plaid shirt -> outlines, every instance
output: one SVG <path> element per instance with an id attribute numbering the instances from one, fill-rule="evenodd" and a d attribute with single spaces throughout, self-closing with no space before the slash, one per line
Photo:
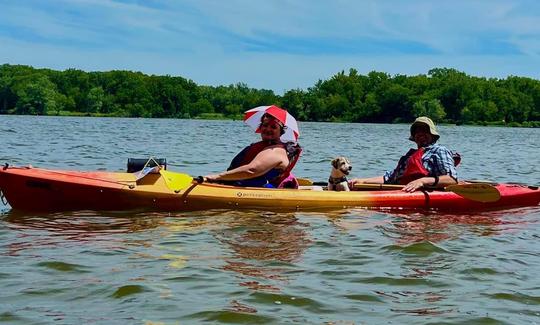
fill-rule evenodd
<path id="1" fill-rule="evenodd" d="M 429 176 L 435 176 L 448 175 L 457 180 L 457 172 L 454 164 L 454 160 L 452 156 L 452 152 L 445 147 L 437 144 L 433 144 L 424 148 L 425 152 L 422 156 L 422 162 L 425 169 L 429 172 Z M 397 167 L 393 170 L 384 172 L 384 184 L 399 184 L 399 179 L 403 174 L 407 165 L 408 157 L 416 150 L 412 149 L 400 159 Z"/>

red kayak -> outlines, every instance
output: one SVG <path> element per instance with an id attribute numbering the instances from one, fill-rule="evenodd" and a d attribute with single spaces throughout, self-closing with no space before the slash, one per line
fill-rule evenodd
<path id="1" fill-rule="evenodd" d="M 181 211 L 215 209 L 251 209 L 285 211 L 336 209 L 359 207 L 374 209 L 433 209 L 451 211 L 467 211 L 484 209 L 500 209 L 527 206 L 538 206 L 540 202 L 540 191 L 538 187 L 514 184 L 463 184 L 453 185 L 441 190 L 425 190 L 409 193 L 383 185 L 377 188 L 366 188 L 362 190 L 347 192 L 328 191 L 321 187 L 309 186 L 298 189 L 245 188 L 209 183 L 200 183 L 192 179 L 189 175 L 165 171 L 159 174 L 149 174 L 139 179 L 132 173 L 95 171 L 90 172 L 54 170 L 26 167 L 3 166 L 0 170 L 0 189 L 2 198 L 14 209 L 28 211 L 107 210 L 119 211 L 137 209 L 164 211 Z"/>

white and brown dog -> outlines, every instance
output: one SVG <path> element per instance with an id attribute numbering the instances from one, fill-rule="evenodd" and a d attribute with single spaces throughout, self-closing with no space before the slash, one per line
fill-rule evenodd
<path id="1" fill-rule="evenodd" d="M 338 157 L 333 159 L 331 163 L 332 167 L 333 167 L 328 181 L 328 190 L 339 191 L 350 191 L 348 184 L 347 177 L 346 177 L 352 169 L 352 166 L 349 160 L 345 157 Z"/>

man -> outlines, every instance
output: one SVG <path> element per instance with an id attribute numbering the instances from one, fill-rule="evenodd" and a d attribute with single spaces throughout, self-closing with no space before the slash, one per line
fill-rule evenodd
<path id="1" fill-rule="evenodd" d="M 451 151 L 442 145 L 435 144 L 440 137 L 432 120 L 427 117 L 418 117 L 410 127 L 410 135 L 409 140 L 413 141 L 417 144 L 417 149 L 410 149 L 399 161 L 397 167 L 393 170 L 387 171 L 384 175 L 370 178 L 352 179 L 351 184 L 353 189 L 355 184 L 369 183 L 374 184 L 400 184 L 404 185 L 403 191 L 408 192 L 413 192 L 425 186 L 434 187 L 443 187 L 457 183 L 457 174 L 454 159 Z"/>

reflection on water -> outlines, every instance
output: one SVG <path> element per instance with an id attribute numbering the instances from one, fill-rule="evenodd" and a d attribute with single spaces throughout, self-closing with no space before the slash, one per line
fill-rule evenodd
<path id="1" fill-rule="evenodd" d="M 216 235 L 222 243 L 226 244 L 234 250 L 236 258 L 272 261 L 292 262 L 299 258 L 302 253 L 311 242 L 308 238 L 308 234 L 302 228 L 308 226 L 298 221 L 294 214 L 278 214 L 270 213 L 262 214 L 259 212 L 251 216 L 244 213 L 241 217 L 236 219 L 233 223 L 229 223 L 227 228 Z"/>
<path id="2" fill-rule="evenodd" d="M 123 212 L 118 214 L 92 211 L 79 211 L 45 214 L 33 214 L 23 213 L 16 211 L 9 211 L 4 216 L 4 220 L 6 221 L 9 228 L 20 230 L 41 230 L 49 232 L 52 235 L 64 235 L 66 239 L 85 241 L 100 235 L 133 232 L 158 227 L 163 221 L 163 214 L 157 213 L 144 213 L 143 217 L 136 214 L 127 214 Z"/>
<path id="3" fill-rule="evenodd" d="M 532 207 L 527 207 L 509 210 L 495 211 L 483 211 L 471 213 L 461 212 L 454 214 L 436 211 L 426 211 L 422 210 L 402 212 L 394 210 L 390 213 L 375 210 L 363 209 L 351 209 L 344 211 L 329 212 L 323 215 L 336 228 L 346 233 L 351 233 L 365 229 L 378 229 L 386 236 L 393 239 L 396 245 L 406 245 L 421 242 L 437 242 L 445 240 L 458 239 L 465 232 L 471 232 L 481 236 L 490 236 L 512 231 L 516 231 L 525 227 L 531 222 L 530 217 L 531 213 L 539 212 L 540 208 Z"/>
<path id="4" fill-rule="evenodd" d="M 526 216 L 530 214 L 531 208 L 522 208 L 512 210 L 454 214 L 438 212 L 421 212 L 405 214 L 393 214 L 394 218 L 391 219 L 391 226 L 381 224 L 381 228 L 388 237 L 394 238 L 397 245 L 405 245 L 418 242 L 437 242 L 452 239 L 458 239 L 465 232 L 471 232 L 481 236 L 492 236 L 499 235 L 504 232 L 513 231 L 518 228 L 526 226 L 529 222 L 528 220 L 520 220 L 519 215 Z"/>
<path id="5" fill-rule="evenodd" d="M 29 214 L 10 211 L 4 215 L 4 219 L 6 228 L 21 235 L 5 245 L 6 250 L 5 254 L 13 256 L 23 254 L 26 249 L 32 251 L 47 248 L 56 248 L 67 247 L 76 243 L 82 244 L 96 242 L 105 242 L 110 249 L 116 244 L 122 246 L 119 239 L 116 235 L 135 232 L 158 227 L 162 222 L 162 217 L 158 215 L 146 214 L 143 218 L 125 214 L 119 215 L 100 213 L 89 211 L 81 211 L 65 213 L 47 214 Z"/>
<path id="6" fill-rule="evenodd" d="M 252 214 L 239 214 L 235 221 L 228 224 L 227 227 L 215 233 L 216 238 L 232 250 L 233 256 L 225 260 L 224 270 L 236 272 L 243 277 L 243 281 L 239 284 L 254 290 L 280 291 L 277 285 L 260 283 L 261 281 L 270 280 L 274 283 L 286 283 L 288 279 L 286 274 L 288 270 L 287 266 L 299 259 L 304 251 L 311 243 L 309 236 L 304 229 L 307 225 L 302 223 L 292 214 L 277 214 L 256 212 Z"/>

